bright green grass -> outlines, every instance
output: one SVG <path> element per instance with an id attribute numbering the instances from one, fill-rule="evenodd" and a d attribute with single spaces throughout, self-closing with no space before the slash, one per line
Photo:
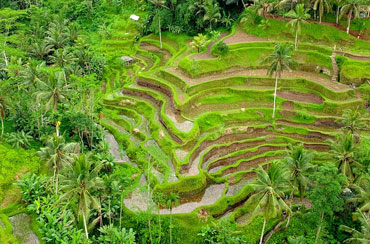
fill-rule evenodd
<path id="1" fill-rule="evenodd" d="M 247 48 L 233 49 L 224 57 L 220 58 L 196 60 L 188 58 L 183 59 L 179 63 L 179 67 L 187 72 L 192 77 L 196 77 L 198 76 L 216 72 L 220 72 L 234 67 L 238 67 L 254 69 L 268 67 L 262 63 L 266 56 L 273 52 L 273 48 L 267 47 L 255 47 L 253 48 Z M 314 70 L 318 66 L 324 67 L 330 70 L 332 69 L 331 60 L 329 56 L 326 56 L 314 51 L 299 51 L 299 50 L 294 53 L 293 57 L 301 70 Z"/>
<path id="2" fill-rule="evenodd" d="M 337 56 L 336 58 L 338 65 L 339 63 L 340 70 L 340 74 L 341 82 L 349 84 L 353 82 L 358 86 L 370 79 L 370 62 L 366 61 L 363 61 L 353 60 L 346 57 L 341 56 Z"/>
<path id="3" fill-rule="evenodd" d="M 324 45 L 332 48 L 335 44 L 338 48 L 342 47 L 344 51 L 356 54 L 370 55 L 370 43 L 356 38 L 347 34 L 343 31 L 337 29 L 333 27 L 322 25 L 309 23 L 308 25 L 302 27 L 302 31 L 299 37 L 299 42 L 306 42 L 310 43 Z M 268 28 L 264 29 L 256 24 L 255 26 L 249 25 L 243 25 L 244 28 L 249 34 L 254 35 L 259 37 L 263 37 L 278 41 L 287 41 L 285 40 L 294 41 L 294 34 L 286 24 L 288 22 L 273 19 L 269 19 L 270 25 Z"/>
<path id="4" fill-rule="evenodd" d="M 15 149 L 10 146 L 6 144 L 0 144 L 0 173 L 0 203 L 6 205 L 12 203 L 12 199 L 16 200 L 18 199 L 17 192 L 20 193 L 17 189 L 18 188 L 11 185 L 22 174 L 29 172 L 39 172 L 42 168 L 42 166 L 37 155 L 35 151 L 19 149 Z"/>

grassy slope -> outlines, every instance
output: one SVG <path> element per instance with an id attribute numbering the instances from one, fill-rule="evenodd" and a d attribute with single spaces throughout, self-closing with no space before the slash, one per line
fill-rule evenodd
<path id="1" fill-rule="evenodd" d="M 301 34 L 299 36 L 299 42 L 306 42 L 333 47 L 336 45 L 338 49 L 342 47 L 344 51 L 355 54 L 364 55 L 370 55 L 370 43 L 356 38 L 352 36 L 348 35 L 343 31 L 337 30 L 336 28 L 328 26 L 311 23 L 303 26 Z M 286 26 L 285 21 L 282 21 L 273 19 L 269 19 L 270 25 L 268 28 L 264 29 L 256 24 L 255 26 L 249 25 L 245 25 L 244 28 L 248 33 L 255 36 L 268 38 L 272 40 L 281 41 L 294 41 L 294 35 L 290 28 Z"/>

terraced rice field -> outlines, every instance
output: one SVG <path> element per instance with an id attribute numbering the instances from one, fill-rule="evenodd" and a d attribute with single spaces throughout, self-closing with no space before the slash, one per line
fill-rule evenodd
<path id="1" fill-rule="evenodd" d="M 266 67 L 258 65 L 274 44 L 266 39 L 255 38 L 237 30 L 234 34 L 221 36 L 229 46 L 231 53 L 241 53 L 234 61 L 227 57 L 219 59 L 211 57 L 209 49 L 201 55 L 193 53 L 187 42 L 180 43 L 165 37 L 163 49 L 159 48 L 159 42 L 156 37 L 148 36 L 138 44 L 136 54 L 137 62 L 133 67 L 118 69 L 122 77 L 119 81 L 123 87 L 107 95 L 104 101 L 104 117 L 102 122 L 111 135 L 107 135 L 107 140 L 111 145 L 111 151 L 118 163 L 128 163 L 141 169 L 143 174 L 138 176 L 143 187 L 149 181 L 154 192 L 177 192 L 180 197 L 180 205 L 173 209 L 173 213 L 205 213 L 215 218 L 232 218 L 242 225 L 248 223 L 248 206 L 243 205 L 253 191 L 248 184 L 255 179 L 254 169 L 260 165 L 267 165 L 270 161 L 283 157 L 289 144 L 303 143 L 306 149 L 317 151 L 316 163 L 328 159 L 325 153 L 330 149 L 324 141 L 334 138 L 341 125 L 336 122 L 344 109 L 362 107 L 364 102 L 354 89 L 332 80 L 334 73 L 330 58 L 331 52 L 322 53 L 302 48 L 297 51 L 294 57 L 298 64 L 292 72 L 285 72 L 278 84 L 277 114 L 275 119 L 271 119 L 273 98 L 274 79 L 267 76 Z M 125 199 L 125 206 L 134 211 L 145 210 L 150 200 L 147 194 L 138 188 Z M 326 63 L 314 63 L 315 56 L 329 61 Z M 160 213 L 167 214 L 169 210 L 161 209 Z M 257 48 L 259 55 L 252 54 Z M 119 147 L 125 152 L 121 155 Z"/>

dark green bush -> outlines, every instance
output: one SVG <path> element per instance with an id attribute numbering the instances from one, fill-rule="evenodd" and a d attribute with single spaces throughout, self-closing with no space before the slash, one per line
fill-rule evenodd
<path id="1" fill-rule="evenodd" d="M 226 44 L 222 41 L 218 42 L 212 47 L 212 55 L 217 57 L 221 56 L 225 56 L 229 52 L 229 48 L 227 44 Z"/>

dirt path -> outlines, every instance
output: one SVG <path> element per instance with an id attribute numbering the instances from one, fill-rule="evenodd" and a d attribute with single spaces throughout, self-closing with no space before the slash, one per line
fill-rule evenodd
<path id="1" fill-rule="evenodd" d="M 195 85 L 203 82 L 215 80 L 227 78 L 234 76 L 252 76 L 267 77 L 267 69 L 258 69 L 250 70 L 238 68 L 233 68 L 229 69 L 222 73 L 204 76 L 196 78 L 191 78 L 187 76 L 180 71 L 173 67 L 167 69 L 167 71 L 171 72 L 191 85 Z M 336 91 L 341 91 L 350 90 L 351 88 L 346 85 L 336 82 L 331 81 L 331 79 L 319 74 L 311 72 L 299 71 L 295 70 L 291 72 L 283 72 L 282 78 L 304 78 L 311 81 L 318 83 L 325 86 L 330 89 Z"/>
<path id="2" fill-rule="evenodd" d="M 269 40 L 265 38 L 256 37 L 248 34 L 239 27 L 237 27 L 235 34 L 231 36 L 224 40 L 224 43 L 228 45 L 229 45 L 237 43 L 241 43 L 258 42 L 265 42 Z"/>

